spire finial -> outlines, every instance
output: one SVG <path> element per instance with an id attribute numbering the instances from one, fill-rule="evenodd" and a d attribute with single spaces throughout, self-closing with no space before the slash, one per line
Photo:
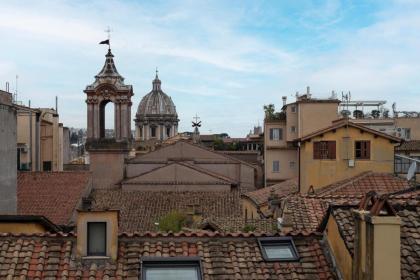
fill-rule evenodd
<path id="1" fill-rule="evenodd" d="M 156 74 L 155 78 L 158 79 L 158 74 L 159 70 L 158 72 L 158 67 L 156 67 Z"/>
<path id="2" fill-rule="evenodd" d="M 112 31 L 108 25 L 107 28 L 105 31 L 108 35 L 107 34 L 108 41 L 109 51 L 110 49 L 110 43 L 111 33 Z"/>

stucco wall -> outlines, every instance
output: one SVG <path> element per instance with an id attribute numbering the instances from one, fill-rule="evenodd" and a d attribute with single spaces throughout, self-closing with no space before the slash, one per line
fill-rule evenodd
<path id="1" fill-rule="evenodd" d="M 382 137 L 376 137 L 372 134 L 367 132 L 361 133 L 360 129 L 350 127 L 348 128 L 342 127 L 333 132 L 324 133 L 323 137 L 319 136 L 313 138 L 309 141 L 302 143 L 301 150 L 301 192 L 306 193 L 311 184 L 315 189 L 323 187 L 340 180 L 352 177 L 366 171 L 370 171 L 392 173 L 394 168 L 394 144 L 390 143 L 390 140 Z M 336 159 L 332 160 L 326 159 L 313 159 L 313 143 L 317 141 L 330 141 L 336 141 Z M 347 154 L 350 159 L 354 159 L 354 140 L 366 140 L 370 141 L 371 151 L 371 155 L 370 160 L 355 160 L 355 167 L 349 167 L 347 158 Z M 349 145 L 344 144 L 344 138 L 349 139 Z"/>
<path id="2" fill-rule="evenodd" d="M 286 125 L 285 121 L 279 121 L 277 122 L 272 121 L 268 122 L 265 122 L 264 127 L 264 143 L 266 147 L 285 147 L 287 144 L 286 139 L 287 135 L 286 137 L 287 132 L 286 131 Z M 274 129 L 272 128 L 277 128 L 282 129 L 282 139 L 278 140 L 270 140 L 270 129 Z"/>
<path id="3" fill-rule="evenodd" d="M 5 233 L 13 233 L 20 234 L 24 233 L 28 234 L 39 233 L 45 233 L 46 229 L 41 225 L 36 223 L 31 223 L 27 222 L 23 223 L 11 223 L 7 222 L 9 223 L 0 223 L 0 232 Z"/>
<path id="4" fill-rule="evenodd" d="M 259 219 L 260 217 L 260 216 L 254 203 L 247 198 L 243 197 L 241 200 L 242 204 L 242 207 L 243 217 L 245 217 L 245 219 Z"/>
<path id="5" fill-rule="evenodd" d="M 124 175 L 124 161 L 126 154 L 125 152 L 103 152 L 89 151 L 90 163 L 90 170 L 92 173 L 92 183 L 94 188 L 108 188 L 113 187 L 123 179 Z"/>
<path id="6" fill-rule="evenodd" d="M 106 243 L 106 255 L 111 258 L 115 260 L 117 258 L 118 242 L 118 218 L 119 212 L 117 211 L 111 210 L 109 211 L 85 212 L 78 212 L 77 219 L 77 246 L 76 250 L 79 257 L 83 257 L 87 255 L 87 222 L 107 222 Z"/>
<path id="7" fill-rule="evenodd" d="M 339 232 L 338 226 L 335 220 L 331 214 L 327 224 L 326 235 L 329 247 L 336 263 L 337 263 L 339 270 L 344 280 L 352 280 L 352 269 L 353 261 L 349 251 L 346 247 L 344 242 Z"/>
<path id="8" fill-rule="evenodd" d="M 338 119 L 338 115 L 337 113 L 338 107 L 338 103 L 298 103 L 299 106 L 298 111 L 298 137 L 302 137 L 308 134 L 326 127 L 330 126 L 334 120 Z"/>
<path id="9" fill-rule="evenodd" d="M 410 140 L 420 140 L 420 118 L 396 118 L 395 121 L 395 126 L 398 128 L 410 128 L 410 133 L 411 135 Z"/>
<path id="10" fill-rule="evenodd" d="M 16 128 L 16 112 L 12 106 L 0 103 L 0 177 L 0 214 L 15 214 L 17 210 L 17 155 L 16 157 L 17 150 L 16 141 L 17 137 Z"/>
<path id="11" fill-rule="evenodd" d="M 296 149 L 273 149 L 271 150 L 267 150 L 265 160 L 265 168 L 266 180 L 269 182 L 281 181 L 297 177 L 298 175 L 298 153 Z M 273 172 L 273 161 L 279 160 L 279 172 Z M 290 162 L 294 162 L 294 168 L 291 169 Z"/>

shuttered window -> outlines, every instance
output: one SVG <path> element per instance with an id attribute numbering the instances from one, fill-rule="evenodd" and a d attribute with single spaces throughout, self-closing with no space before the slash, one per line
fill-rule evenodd
<path id="1" fill-rule="evenodd" d="M 282 129 L 280 128 L 272 128 L 269 130 L 270 134 L 270 140 L 272 140 L 277 141 L 282 140 Z"/>
<path id="2" fill-rule="evenodd" d="M 355 158 L 358 159 L 370 159 L 370 141 L 355 141 Z"/>
<path id="3" fill-rule="evenodd" d="M 334 141 L 321 141 L 317 142 L 313 142 L 313 158 L 316 159 L 336 159 L 336 142 Z"/>

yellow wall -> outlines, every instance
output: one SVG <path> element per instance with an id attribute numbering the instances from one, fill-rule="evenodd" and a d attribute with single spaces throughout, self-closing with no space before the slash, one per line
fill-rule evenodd
<path id="1" fill-rule="evenodd" d="M 107 222 L 107 247 L 106 245 L 107 252 L 107 256 L 115 260 L 117 258 L 118 242 L 118 218 L 119 212 L 116 210 L 112 210 L 108 211 L 103 211 L 85 212 L 79 211 L 77 219 L 77 255 L 83 257 L 87 256 L 87 222 Z"/>
<path id="2" fill-rule="evenodd" d="M 338 226 L 333 216 L 330 214 L 327 225 L 326 231 L 328 244 L 331 250 L 331 252 L 336 262 L 344 280 L 352 280 L 352 265 L 353 261 L 349 251 L 346 247 L 344 242 L 339 232 Z"/>
<path id="3" fill-rule="evenodd" d="M 338 119 L 338 116 L 337 112 L 338 108 L 338 103 L 325 103 L 315 102 L 313 103 L 299 103 L 298 114 L 298 138 L 303 137 L 311 133 L 324 128 L 330 126 L 334 120 Z"/>
<path id="4" fill-rule="evenodd" d="M 29 234 L 38 233 L 42 233 L 46 232 L 46 229 L 41 225 L 37 223 L 0 223 L 0 232 L 5 233 L 25 233 Z"/>
<path id="5" fill-rule="evenodd" d="M 317 136 L 301 144 L 301 172 L 300 176 L 301 192 L 306 193 L 311 185 L 316 189 L 320 188 L 341 180 L 352 177 L 366 171 L 393 173 L 394 166 L 394 144 L 388 139 L 381 137 L 375 137 L 374 134 L 366 132 L 361 133 L 360 129 L 352 127 L 340 127 L 335 132 L 331 131 L 326 133 L 322 136 Z M 317 141 L 336 141 L 336 160 L 322 159 L 313 159 L 313 143 Z M 370 141 L 370 160 L 355 160 L 354 167 L 349 167 L 347 158 L 354 159 L 354 140 L 365 140 Z M 348 139 L 347 143 L 345 139 Z"/>
<path id="6" fill-rule="evenodd" d="M 372 280 L 393 279 L 401 279 L 401 260 L 400 231 L 401 219 L 397 216 L 368 216 L 366 219 L 366 234 L 367 238 L 366 247 L 366 254 L 367 274 Z"/>

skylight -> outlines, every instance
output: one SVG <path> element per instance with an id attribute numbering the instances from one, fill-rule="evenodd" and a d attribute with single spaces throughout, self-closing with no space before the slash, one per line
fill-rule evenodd
<path id="1" fill-rule="evenodd" d="M 271 237 L 269 238 L 262 238 L 258 239 L 258 240 L 263 257 L 266 261 L 296 261 L 300 259 L 298 254 L 292 238 L 290 237 Z"/>
<path id="2" fill-rule="evenodd" d="M 142 263 L 142 280 L 201 280 L 202 278 L 200 259 L 195 257 L 143 257 L 141 261 Z"/>

